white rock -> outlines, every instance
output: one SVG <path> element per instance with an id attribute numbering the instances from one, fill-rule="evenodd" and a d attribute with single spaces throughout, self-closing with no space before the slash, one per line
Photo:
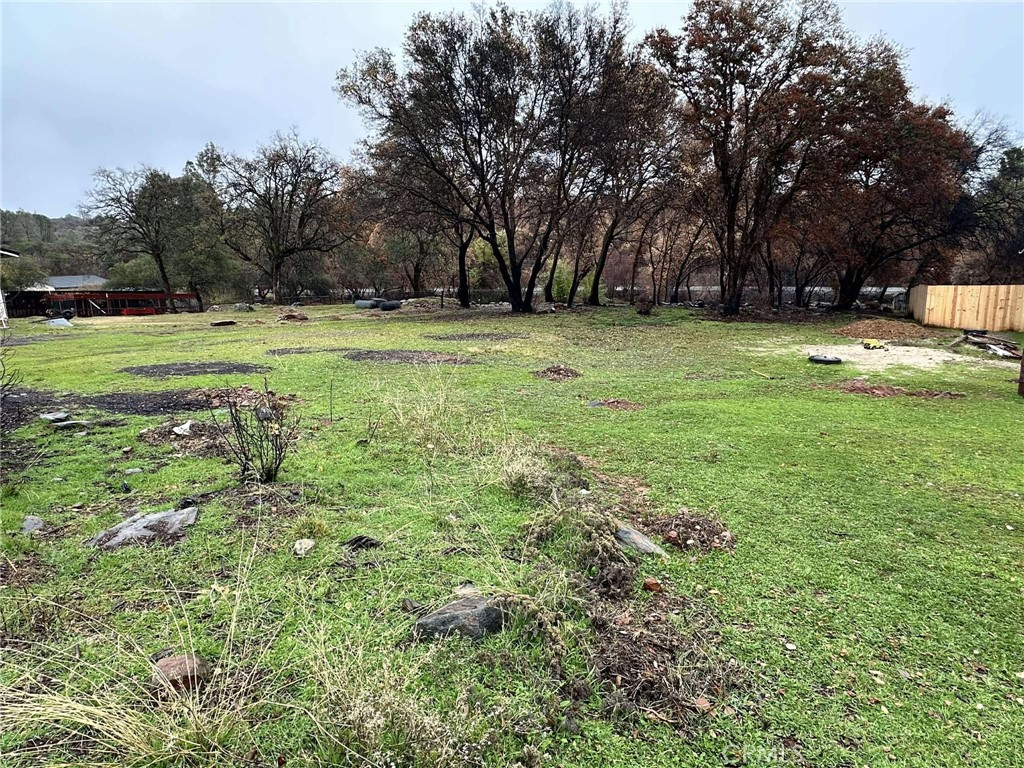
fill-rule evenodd
<path id="1" fill-rule="evenodd" d="M 185 423 L 173 428 L 172 427 L 172 432 L 177 435 L 182 436 L 186 436 L 190 435 L 191 427 L 193 423 L 192 419 L 185 422 Z"/>
<path id="2" fill-rule="evenodd" d="M 301 558 L 305 557 L 315 546 L 315 540 L 306 538 L 298 540 L 294 543 L 292 550 L 293 553 L 296 557 Z"/>

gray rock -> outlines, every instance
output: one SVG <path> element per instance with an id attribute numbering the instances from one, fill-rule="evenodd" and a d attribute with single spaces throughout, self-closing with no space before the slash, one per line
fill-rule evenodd
<path id="1" fill-rule="evenodd" d="M 636 529 L 624 524 L 619 523 L 620 527 L 615 534 L 615 538 L 625 547 L 644 554 L 654 554 L 667 558 L 667 554 L 662 548 Z"/>
<path id="2" fill-rule="evenodd" d="M 247 303 L 241 302 L 243 303 L 236 303 L 234 306 L 234 311 L 251 312 L 255 309 L 253 305 Z"/>
<path id="3" fill-rule="evenodd" d="M 506 616 L 503 610 L 492 604 L 490 598 L 482 595 L 476 595 L 455 600 L 436 611 L 420 618 L 414 623 L 412 633 L 415 639 L 428 639 L 446 636 L 455 633 L 474 639 L 481 639 L 487 635 L 500 632 L 503 628 Z"/>
<path id="4" fill-rule="evenodd" d="M 52 412 L 41 414 L 38 419 L 51 423 L 58 422 L 66 422 L 69 418 L 69 414 L 65 412 Z"/>
<path id="5" fill-rule="evenodd" d="M 143 473 L 143 469 L 139 468 L 129 468 L 124 471 L 124 475 L 135 475 Z"/>
<path id="6" fill-rule="evenodd" d="M 65 430 L 80 429 L 82 427 L 87 427 L 91 425 L 92 421 L 80 420 L 64 420 L 66 421 L 53 422 L 54 429 Z"/>
<path id="7" fill-rule="evenodd" d="M 587 402 L 587 407 L 603 407 L 605 403 L 601 400 L 592 400 Z"/>
<path id="8" fill-rule="evenodd" d="M 127 545 L 157 542 L 162 543 L 171 543 L 183 537 L 187 528 L 195 523 L 199 509 L 193 506 L 183 509 L 166 511 L 145 515 L 138 513 L 118 524 L 101 532 L 91 539 L 85 542 L 86 546 L 93 546 L 105 550 L 113 550 Z"/>
<path id="9" fill-rule="evenodd" d="M 45 524 L 43 519 L 34 515 L 27 515 L 24 519 L 20 531 L 21 534 L 27 535 L 42 528 Z"/>

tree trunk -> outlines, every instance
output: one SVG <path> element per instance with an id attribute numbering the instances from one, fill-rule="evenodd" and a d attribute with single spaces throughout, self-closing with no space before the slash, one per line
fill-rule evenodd
<path id="1" fill-rule="evenodd" d="M 842 311 L 849 311 L 858 298 L 867 276 L 861 270 L 848 267 L 838 278 L 838 291 L 833 304 L 833 308 Z"/>
<path id="2" fill-rule="evenodd" d="M 544 292 L 544 300 L 549 303 L 554 303 L 555 299 L 553 293 L 553 285 L 555 280 L 557 268 L 562 247 L 562 242 L 560 238 L 557 244 L 553 256 L 547 279 L 545 283 Z"/>
<path id="3" fill-rule="evenodd" d="M 174 304 L 173 291 L 163 259 L 161 255 L 154 255 L 153 257 L 157 267 L 166 299 L 167 309 L 168 313 L 177 314 L 177 309 Z"/>
<path id="4" fill-rule="evenodd" d="M 1024 356 L 1022 356 L 1020 372 L 1019 380 L 1018 393 L 1021 397 L 1024 397 Z"/>
<path id="5" fill-rule="evenodd" d="M 472 240 L 468 240 L 464 242 L 460 241 L 458 251 L 458 297 L 459 305 L 464 308 L 470 308 L 470 295 L 469 280 L 467 262 L 468 251 L 471 244 Z"/>
<path id="6" fill-rule="evenodd" d="M 601 247 L 595 267 L 593 281 L 589 295 L 586 304 L 593 306 L 600 306 L 600 285 L 608 254 L 612 242 L 618 225 L 618 220 L 616 216 L 609 224 L 602 239 Z"/>

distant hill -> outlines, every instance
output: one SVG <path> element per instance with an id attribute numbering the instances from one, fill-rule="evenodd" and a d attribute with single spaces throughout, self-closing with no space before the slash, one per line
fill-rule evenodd
<path id="1" fill-rule="evenodd" d="M 55 218 L 32 212 L 1 210 L 0 215 L 0 237 L 4 246 L 15 251 L 34 262 L 39 269 L 47 274 L 83 274 L 88 273 L 105 274 L 105 264 L 96 245 L 96 228 L 90 219 L 73 215 Z"/>

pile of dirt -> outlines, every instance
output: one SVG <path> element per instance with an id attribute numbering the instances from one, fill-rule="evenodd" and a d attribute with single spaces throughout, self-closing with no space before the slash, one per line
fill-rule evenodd
<path id="1" fill-rule="evenodd" d="M 207 408 L 207 403 L 202 390 L 174 389 L 171 390 L 105 393 L 94 395 L 82 396 L 76 399 L 81 405 L 119 414 L 147 416 L 160 415 L 203 410 Z"/>
<path id="2" fill-rule="evenodd" d="M 293 394 L 278 395 L 271 390 L 266 392 L 254 389 L 246 384 L 238 387 L 216 388 L 207 388 L 195 390 L 198 395 L 208 407 L 215 408 L 225 407 L 231 402 L 242 407 L 248 407 L 265 404 L 268 396 L 277 401 L 289 405 L 298 402 L 299 398 Z"/>
<path id="3" fill-rule="evenodd" d="M 719 521 L 712 518 L 691 514 L 688 508 L 683 507 L 675 516 L 659 516 L 649 515 L 644 517 L 644 526 L 650 533 L 660 535 L 664 542 L 684 550 L 697 550 L 704 551 L 733 549 L 735 540 L 731 532 Z"/>
<path id="4" fill-rule="evenodd" d="M 847 393 L 865 395 L 882 398 L 900 396 L 906 396 L 927 399 L 961 399 L 967 396 L 963 393 L 948 391 L 920 390 L 908 390 L 902 387 L 884 384 L 870 384 L 866 379 L 855 379 L 847 382 L 842 382 L 831 387 Z"/>
<path id="5" fill-rule="evenodd" d="M 522 339 L 527 338 L 527 334 L 517 333 L 483 332 L 477 333 L 430 334 L 424 336 L 429 339 L 443 341 L 490 341 L 497 342 L 515 339 Z"/>
<path id="6" fill-rule="evenodd" d="M 269 366 L 249 363 L 223 362 L 214 362 L 196 363 L 183 362 L 134 366 L 119 369 L 119 372 L 160 379 L 176 376 L 220 375 L 264 373 L 270 370 Z"/>
<path id="7" fill-rule="evenodd" d="M 881 319 L 865 319 L 851 323 L 835 330 L 836 334 L 850 338 L 861 339 L 876 339 L 890 341 L 903 341 L 935 338 L 944 335 L 940 329 L 928 328 L 912 323 Z"/>
<path id="8" fill-rule="evenodd" d="M 219 428 L 211 421 L 191 420 L 186 435 L 175 434 L 174 429 L 182 427 L 186 422 L 165 422 L 157 426 L 143 430 L 139 434 L 141 441 L 149 445 L 170 446 L 174 452 L 190 457 L 213 458 L 229 458 L 232 454 Z"/>
<path id="9" fill-rule="evenodd" d="M 560 365 L 553 365 L 544 369 L 532 372 L 535 377 L 556 382 L 563 382 L 578 378 L 583 375 L 575 370 L 566 366 Z"/>
<path id="10" fill-rule="evenodd" d="M 359 362 L 394 363 L 419 364 L 436 364 L 465 365 L 472 364 L 473 361 L 461 356 L 446 353 L 426 351 L 404 350 L 354 350 L 344 354 L 347 359 Z"/>

